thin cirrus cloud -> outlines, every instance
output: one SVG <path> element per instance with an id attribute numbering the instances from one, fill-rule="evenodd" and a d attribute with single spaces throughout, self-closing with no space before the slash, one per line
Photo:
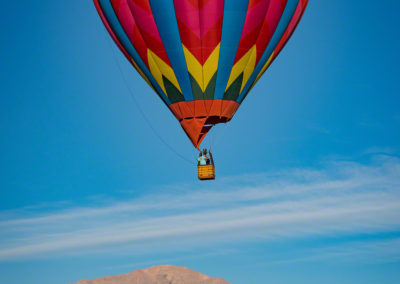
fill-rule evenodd
<path id="1" fill-rule="evenodd" d="M 314 169 L 293 169 L 272 173 L 223 178 L 206 189 L 196 184 L 178 186 L 174 188 L 164 189 L 162 194 L 150 194 L 127 201 L 116 201 L 110 204 L 94 206 L 33 211 L 29 209 L 22 209 L 11 212 L 0 212 L 0 261 L 40 257 L 66 253 L 86 254 L 109 248 L 152 250 L 156 246 L 170 247 L 177 243 L 189 247 L 202 244 L 209 245 L 226 242 L 260 240 L 268 242 L 276 239 L 327 236 L 339 236 L 349 234 L 375 234 L 400 231 L 400 158 L 381 155 L 364 164 L 353 162 L 331 162 Z M 384 243 L 368 243 L 369 246 L 384 253 L 388 246 Z M 398 239 L 388 240 L 397 244 Z M 391 257 L 399 257 L 399 252 Z"/>
<path id="2" fill-rule="evenodd" d="M 279 258 L 267 261 L 268 263 L 279 264 L 328 260 L 333 260 L 338 259 L 341 263 L 345 262 L 352 263 L 374 263 L 395 262 L 400 261 L 400 238 L 398 237 L 379 240 L 375 239 L 371 240 L 355 241 L 351 241 L 333 245 L 329 245 L 318 248 L 309 249 L 301 251 L 297 256 L 287 258 L 277 257 Z"/>

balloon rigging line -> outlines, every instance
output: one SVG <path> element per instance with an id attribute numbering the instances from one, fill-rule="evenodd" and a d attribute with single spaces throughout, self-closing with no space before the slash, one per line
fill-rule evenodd
<path id="1" fill-rule="evenodd" d="M 110 47 L 112 50 L 113 57 L 116 64 L 122 77 L 129 94 L 133 101 L 135 106 L 141 115 L 142 117 L 149 126 L 152 131 L 165 146 L 172 152 L 186 162 L 191 165 L 194 165 L 194 162 L 191 161 L 182 155 L 166 142 L 164 138 L 159 134 L 143 111 L 133 93 L 124 74 L 121 66 L 118 60 L 117 60 L 115 52 L 108 39 L 107 41 L 110 45 Z"/>
<path id="2" fill-rule="evenodd" d="M 212 134 L 211 139 L 211 145 L 210 147 L 211 149 L 217 146 L 221 140 L 223 136 L 223 135 L 226 131 L 227 127 L 226 123 L 222 123 L 224 124 L 220 124 L 222 129 L 219 129 L 221 130 L 217 132 L 220 133 L 217 135 L 213 133 L 217 130 L 214 128 L 213 127 L 211 134 Z"/>

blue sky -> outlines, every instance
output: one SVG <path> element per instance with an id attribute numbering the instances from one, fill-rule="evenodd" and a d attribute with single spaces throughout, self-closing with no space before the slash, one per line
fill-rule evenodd
<path id="1" fill-rule="evenodd" d="M 189 159 L 195 159 L 196 153 L 175 119 L 115 48 L 100 21 L 91 1 L 59 2 L 44 0 L 39 5 L 31 1 L 7 2 L 0 11 L 2 25 L 0 103 L 0 282 L 9 284 L 40 283 L 47 284 L 68 283 L 82 279 L 122 273 L 159 264 L 182 265 L 236 283 L 392 283 L 400 281 L 400 120 L 399 75 L 398 1 L 311 1 L 299 28 L 283 52 L 245 101 L 233 120 L 226 126 L 217 127 L 213 134 L 218 180 L 214 183 L 197 183 L 195 168 L 179 158 L 160 142 L 138 111 L 129 93 L 130 88 L 151 123 L 169 144 Z M 122 75 L 130 82 L 125 85 Z"/>

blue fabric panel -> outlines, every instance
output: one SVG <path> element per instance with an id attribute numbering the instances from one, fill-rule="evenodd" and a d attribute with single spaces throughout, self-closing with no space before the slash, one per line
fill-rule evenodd
<path id="1" fill-rule="evenodd" d="M 218 66 L 217 77 L 214 99 L 222 99 L 224 95 L 225 91 L 234 62 L 239 45 L 245 21 L 249 2 L 248 0 L 225 0 L 221 44 L 220 54 Z"/>
<path id="2" fill-rule="evenodd" d="M 290 22 L 293 17 L 298 4 L 300 0 L 288 0 L 285 9 L 278 25 L 273 36 L 272 37 L 264 53 L 255 69 L 247 83 L 245 87 L 242 91 L 237 100 L 238 103 L 241 103 L 257 77 L 257 76 L 264 66 L 268 60 L 278 44 L 287 28 Z"/>
<path id="3" fill-rule="evenodd" d="M 186 101 L 190 101 L 194 100 L 189 75 L 181 41 L 179 30 L 176 18 L 174 4 L 172 0 L 149 0 L 149 1 L 158 30 L 174 72 Z"/>
<path id="4" fill-rule="evenodd" d="M 120 24 L 118 19 L 112 6 L 110 0 L 99 0 L 100 4 L 105 16 L 114 32 L 117 37 L 126 50 L 136 63 L 148 79 L 163 101 L 168 105 L 172 104 L 171 103 L 150 72 L 131 43 L 124 30 Z"/>

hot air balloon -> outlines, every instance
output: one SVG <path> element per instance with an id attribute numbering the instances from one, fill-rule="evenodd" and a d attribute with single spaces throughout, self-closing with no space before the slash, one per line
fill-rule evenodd
<path id="1" fill-rule="evenodd" d="M 98 12 L 106 28 L 117 45 L 136 70 L 165 103 L 176 117 L 192 143 L 197 149 L 214 124 L 229 122 L 252 88 L 278 55 L 293 33 L 305 10 L 308 0 L 93 0 Z"/>

